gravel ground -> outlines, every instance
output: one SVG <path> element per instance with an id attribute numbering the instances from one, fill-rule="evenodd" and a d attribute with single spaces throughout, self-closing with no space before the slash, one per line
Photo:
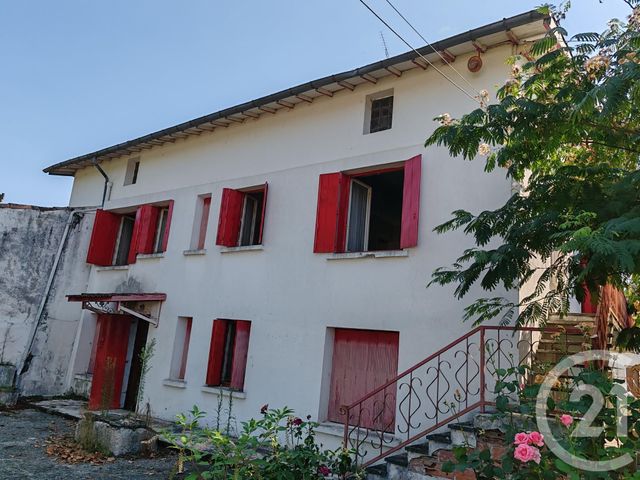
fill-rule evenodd
<path id="1" fill-rule="evenodd" d="M 88 463 L 74 464 L 66 464 L 46 454 L 46 440 L 52 437 L 72 435 L 75 428 L 75 421 L 29 409 L 12 411 L 0 411 L 0 480 L 29 479 L 47 480 L 86 479 L 118 479 L 137 480 L 154 478 L 167 479 L 175 462 L 175 456 L 169 452 L 165 455 L 157 458 L 119 459 L 98 465 Z"/>

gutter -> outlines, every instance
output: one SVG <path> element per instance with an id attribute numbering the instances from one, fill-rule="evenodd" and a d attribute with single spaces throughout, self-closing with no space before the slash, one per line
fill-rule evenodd
<path id="1" fill-rule="evenodd" d="M 98 162 L 96 158 L 94 156 L 93 163 L 96 168 L 104 178 L 105 180 L 103 191 L 101 206 L 101 208 L 104 208 L 105 202 L 107 198 L 107 192 L 110 186 L 112 186 L 112 183 L 109 178 L 105 171 L 102 169 Z"/>

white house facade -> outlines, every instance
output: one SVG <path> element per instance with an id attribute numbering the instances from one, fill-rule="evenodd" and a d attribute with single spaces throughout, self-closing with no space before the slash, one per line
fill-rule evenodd
<path id="1" fill-rule="evenodd" d="M 91 267 L 86 291 L 66 291 L 80 316 L 67 379 L 94 377 L 90 405 L 98 409 L 108 387 L 111 406 L 149 409 L 154 416 L 170 419 L 196 404 L 213 418 L 219 395 L 232 396 L 233 416 L 239 421 L 258 416 L 262 405 L 288 406 L 323 423 L 328 439 L 343 433 L 332 425 L 341 421 L 339 406 L 351 402 L 470 330 L 461 320 L 466 302 L 455 301 L 451 288 L 426 287 L 434 268 L 450 264 L 471 242 L 462 232 L 439 235 L 432 230 L 458 208 L 479 211 L 496 207 L 513 193 L 503 171 L 483 172 L 483 163 L 452 159 L 445 148 L 424 147 L 424 141 L 438 124 L 432 118 L 447 112 L 456 117 L 478 106 L 413 51 L 363 68 L 319 80 L 159 132 L 49 167 L 47 173 L 74 176 L 70 207 L 94 207 L 97 211 L 88 251 L 78 251 Z M 476 89 L 492 91 L 511 74 L 506 58 L 526 51 L 528 42 L 543 35 L 548 25 L 542 16 L 532 11 L 433 44 Z M 155 350 L 144 383 L 143 398 L 136 398 L 141 368 L 138 353 L 155 339 Z M 447 75 L 471 90 L 429 47 L 419 52 Z M 480 56 L 483 65 L 474 73 L 467 68 L 468 60 Z M 516 300 L 518 291 L 494 292 Z M 469 302 L 481 291 L 471 292 Z"/>

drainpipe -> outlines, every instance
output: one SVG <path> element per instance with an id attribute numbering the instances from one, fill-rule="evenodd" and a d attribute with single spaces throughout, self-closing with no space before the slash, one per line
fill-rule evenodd
<path id="1" fill-rule="evenodd" d="M 97 161 L 97 160 L 94 156 L 93 164 L 100 173 L 104 177 L 105 181 L 104 185 L 103 192 L 101 207 L 103 208 L 106 200 L 110 194 L 110 189 L 113 185 L 105 171 L 101 167 Z"/>
<path id="2" fill-rule="evenodd" d="M 22 375 L 28 371 L 32 358 L 32 350 L 37 332 L 42 320 L 44 311 L 55 277 L 55 275 L 71 229 L 74 223 L 77 214 L 80 219 L 84 214 L 73 210 L 69 215 L 63 233 L 53 264 L 51 268 L 45 289 L 38 308 L 33 326 L 30 333 L 28 345 L 22 357 L 17 370 L 16 388 L 19 392 Z"/>

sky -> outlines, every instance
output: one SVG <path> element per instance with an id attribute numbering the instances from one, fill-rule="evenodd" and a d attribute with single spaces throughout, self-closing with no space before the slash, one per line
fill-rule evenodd
<path id="1" fill-rule="evenodd" d="M 385 57 L 380 31 L 384 36 L 390 55 L 400 54 L 408 49 L 356 0 L 0 0 L 0 193 L 5 193 L 5 202 L 53 206 L 67 206 L 73 178 L 46 175 L 41 170 L 47 166 L 311 80 L 367 64 Z M 430 43 L 536 7 L 542 0 L 394 0 L 395 5 Z M 624 18 L 629 12 L 622 0 L 575 0 L 564 25 L 570 34 L 586 31 L 602 31 L 611 17 Z M 415 46 L 423 46 L 418 37 L 398 18 L 384 0 L 366 0 Z"/>

